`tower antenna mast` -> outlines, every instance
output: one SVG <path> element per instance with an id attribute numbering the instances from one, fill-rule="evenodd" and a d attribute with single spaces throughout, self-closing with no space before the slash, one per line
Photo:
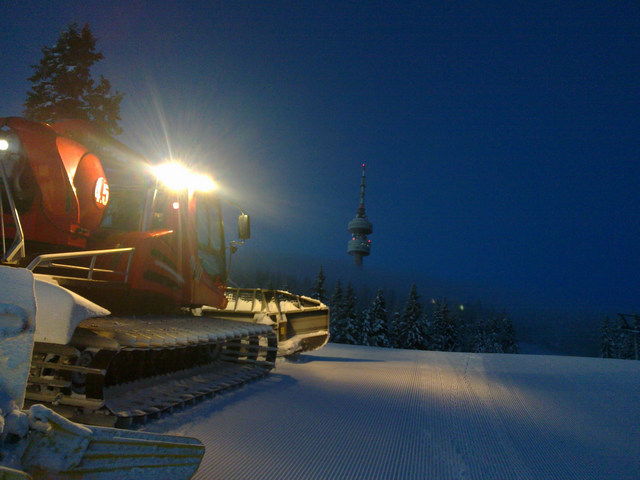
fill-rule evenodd
<path id="1" fill-rule="evenodd" d="M 360 203 L 356 213 L 356 217 L 348 223 L 348 231 L 352 234 L 352 238 L 349 242 L 347 252 L 354 257 L 354 264 L 361 267 L 363 257 L 370 255 L 370 240 L 366 237 L 373 232 L 373 228 L 371 222 L 367 219 L 365 209 L 365 165 L 363 162 L 362 167 L 362 173 L 360 189 Z"/>

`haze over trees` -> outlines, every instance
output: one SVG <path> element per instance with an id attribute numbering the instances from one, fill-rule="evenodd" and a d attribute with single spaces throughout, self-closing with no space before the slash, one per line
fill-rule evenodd
<path id="1" fill-rule="evenodd" d="M 24 105 L 24 117 L 31 120 L 49 123 L 64 119 L 80 119 L 87 120 L 111 134 L 121 134 L 122 130 L 119 125 L 120 117 L 120 104 L 124 95 L 118 91 L 112 92 L 110 82 L 101 74 L 97 83 L 91 76 L 91 69 L 95 63 L 103 59 L 103 54 L 95 49 L 97 41 L 86 23 L 81 30 L 76 23 L 72 23 L 61 33 L 54 47 L 42 47 L 42 60 L 36 65 L 32 65 L 34 72 L 28 79 L 32 85 Z"/>

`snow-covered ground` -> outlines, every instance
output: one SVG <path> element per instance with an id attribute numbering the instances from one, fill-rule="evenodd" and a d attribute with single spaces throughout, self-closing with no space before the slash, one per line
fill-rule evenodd
<path id="1" fill-rule="evenodd" d="M 205 456 L 195 479 L 525 479 L 640 479 L 640 362 L 557 356 L 450 353 L 396 350 L 329 344 L 319 351 L 301 356 L 297 362 L 282 361 L 267 378 L 150 423 L 144 430 L 197 437 L 207 446 Z"/>

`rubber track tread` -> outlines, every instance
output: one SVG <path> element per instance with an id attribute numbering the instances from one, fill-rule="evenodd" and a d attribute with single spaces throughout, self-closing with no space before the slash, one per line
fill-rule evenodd
<path id="1" fill-rule="evenodd" d="M 80 324 L 69 346 L 40 343 L 35 346 L 32 364 L 31 381 L 26 396 L 29 400 L 48 403 L 56 410 L 56 405 L 82 408 L 77 413 L 86 418 L 96 417 L 97 423 L 104 423 L 105 413 L 116 416 L 116 423 L 125 426 L 134 422 L 144 422 L 147 418 L 264 376 L 274 367 L 277 350 L 275 334 L 271 326 L 206 317 L 106 317 L 86 320 Z M 72 374 L 86 374 L 86 396 L 79 396 L 71 391 L 69 379 Z M 212 346 L 214 353 L 204 364 L 195 354 L 203 347 Z M 92 361 L 87 365 L 75 364 L 84 349 L 95 352 Z M 164 361 L 164 371 L 158 373 L 156 366 L 163 355 L 170 355 L 171 362 Z M 60 413 L 69 417 L 68 409 L 61 408 Z"/>

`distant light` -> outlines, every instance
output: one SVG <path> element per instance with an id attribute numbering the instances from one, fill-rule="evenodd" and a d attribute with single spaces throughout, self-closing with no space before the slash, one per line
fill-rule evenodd
<path id="1" fill-rule="evenodd" d="M 7 140 L 5 139 L 0 139 L 0 149 L 1 151 L 5 151 L 8 150 L 9 146 L 9 144 Z"/>
<path id="2" fill-rule="evenodd" d="M 459 307 L 460 310 L 463 311 L 464 311 L 464 305 L 461 304 Z"/>
<path id="3" fill-rule="evenodd" d="M 182 165 L 178 163 L 171 162 L 153 167 L 154 173 L 160 182 L 164 184 L 168 187 L 176 191 L 186 189 L 190 189 L 203 192 L 215 190 L 217 187 L 215 183 L 209 176 L 192 172 Z"/>

